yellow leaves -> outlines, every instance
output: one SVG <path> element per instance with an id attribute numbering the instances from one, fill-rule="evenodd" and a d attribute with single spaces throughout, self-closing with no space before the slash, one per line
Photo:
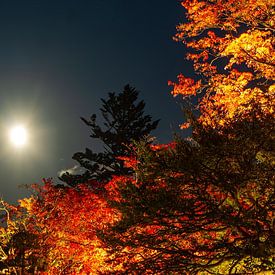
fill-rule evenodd
<path id="1" fill-rule="evenodd" d="M 225 49 L 221 54 L 223 56 L 229 56 L 230 58 L 227 68 L 231 68 L 235 64 L 245 63 L 248 67 L 254 69 L 256 73 L 260 73 L 264 77 L 271 79 L 275 77 L 274 71 L 275 63 L 275 52 L 273 46 L 274 42 L 275 42 L 271 32 L 267 31 L 254 30 L 242 34 L 238 37 L 230 42 Z"/>
<path id="2" fill-rule="evenodd" d="M 211 1 L 201 0 L 187 0 L 181 2 L 186 10 L 186 15 L 188 22 L 178 25 L 176 39 L 183 41 L 190 50 L 186 59 L 193 61 L 195 72 L 199 74 L 203 82 L 197 82 L 179 74 L 177 83 L 169 82 L 173 87 L 172 95 L 181 95 L 185 97 L 195 96 L 201 91 L 205 92 L 205 96 L 199 104 L 201 115 L 200 120 L 205 126 L 218 127 L 224 127 L 240 116 L 248 118 L 254 116 L 260 116 L 258 112 L 262 112 L 261 116 L 274 115 L 274 85 L 270 87 L 270 82 L 274 80 L 275 76 L 274 24 L 275 20 L 274 0 L 215 0 Z M 188 128 L 188 122 L 179 126 L 183 129 Z M 238 69 L 247 71 L 239 73 Z"/>
<path id="3" fill-rule="evenodd" d="M 268 89 L 268 92 L 273 95 L 275 94 L 275 84 L 271 85 Z"/>
<path id="4" fill-rule="evenodd" d="M 256 55 L 258 58 L 262 58 L 267 55 L 270 55 L 271 53 L 270 49 L 266 47 L 260 47 L 256 49 Z"/>
<path id="5" fill-rule="evenodd" d="M 217 75 L 212 78 L 211 80 L 211 84 L 209 88 L 211 92 L 215 92 L 215 97 L 218 97 L 220 101 L 220 95 L 225 95 L 228 97 L 231 93 L 231 95 L 237 92 L 238 93 L 245 88 L 245 87 L 253 77 L 254 76 L 250 73 L 246 72 L 241 73 L 236 70 L 232 70 L 228 76 L 221 75 Z"/>
<path id="6" fill-rule="evenodd" d="M 248 84 L 253 80 L 253 74 L 248 72 L 239 72 L 236 70 L 232 70 L 228 76 L 216 74 L 211 80 L 208 91 L 212 94 L 206 98 L 203 98 L 200 104 L 201 115 L 199 121 L 205 126 L 210 126 L 214 128 L 226 126 L 233 121 L 236 117 L 249 118 L 254 111 L 255 106 L 263 115 L 274 116 L 274 97 L 275 85 L 269 86 L 267 90 L 263 90 L 258 87 L 249 88 Z"/>
<path id="7" fill-rule="evenodd" d="M 24 208 L 29 212 L 31 212 L 32 206 L 34 201 L 33 197 L 28 197 L 30 198 L 25 198 L 18 201 L 20 206 L 20 207 Z"/>
<path id="8" fill-rule="evenodd" d="M 207 100 L 205 98 L 201 103 L 201 108 L 202 114 L 199 120 L 205 126 L 210 126 L 216 128 L 221 126 L 225 126 L 229 124 L 234 120 L 236 116 L 239 117 L 248 119 L 253 112 L 255 105 L 260 110 L 262 114 L 269 115 L 274 115 L 274 94 L 267 94 L 259 88 L 246 89 L 242 89 L 234 90 L 234 85 L 232 88 L 228 87 L 224 91 L 221 90 L 217 92 Z"/>

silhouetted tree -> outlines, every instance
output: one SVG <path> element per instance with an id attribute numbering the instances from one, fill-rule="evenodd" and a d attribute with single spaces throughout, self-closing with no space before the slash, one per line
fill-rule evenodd
<path id="1" fill-rule="evenodd" d="M 87 170 L 82 174 L 78 175 L 74 175 L 67 172 L 60 177 L 61 180 L 72 186 L 92 180 L 102 183 L 106 182 L 111 179 L 112 175 L 126 175 L 130 173 L 132 169 L 125 167 L 122 160 L 116 159 L 119 157 L 128 156 L 130 153 L 128 146 L 133 140 L 139 140 L 148 134 L 157 127 L 159 120 L 153 121 L 150 115 L 144 115 L 144 109 L 145 105 L 144 101 L 136 102 L 138 98 L 139 92 L 134 88 L 126 85 L 123 91 L 117 95 L 114 93 L 109 93 L 107 99 L 101 99 L 103 105 L 100 109 L 104 122 L 104 128 L 98 125 L 96 120 L 96 116 L 94 113 L 89 120 L 81 117 L 82 121 L 91 128 L 91 137 L 100 140 L 104 143 L 104 152 L 96 153 L 87 147 L 85 152 L 78 152 L 73 155 L 73 159 L 77 161 L 81 167 Z"/>

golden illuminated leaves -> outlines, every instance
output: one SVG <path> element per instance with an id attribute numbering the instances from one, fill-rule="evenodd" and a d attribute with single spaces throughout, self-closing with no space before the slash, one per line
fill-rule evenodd
<path id="1" fill-rule="evenodd" d="M 32 204 L 33 206 L 34 198 L 32 197 L 28 197 L 30 198 L 24 198 L 18 201 L 20 206 L 21 207 L 27 210 L 29 214 L 30 212 L 31 214 L 32 208 Z"/>
<path id="2" fill-rule="evenodd" d="M 202 101 L 200 107 L 202 114 L 198 120 L 205 126 L 209 126 L 215 128 L 222 126 L 227 126 L 234 122 L 237 118 L 240 119 L 244 118 L 249 119 L 251 115 L 254 115 L 254 108 L 259 108 L 257 111 L 263 114 L 274 116 L 274 101 L 275 99 L 274 94 L 268 94 L 262 90 L 256 87 L 251 89 L 238 89 L 234 90 L 229 88 L 224 90 L 218 90 L 215 95 L 211 96 L 210 100 L 204 99 Z M 258 117 L 258 119 L 263 119 L 263 117 Z M 271 86 L 270 89 L 274 89 L 274 85 L 273 88 Z"/>
<path id="3" fill-rule="evenodd" d="M 196 81 L 179 74 L 177 83 L 169 82 L 173 87 L 172 96 L 180 95 L 184 98 L 194 97 L 201 93 L 205 95 L 198 104 L 201 115 L 199 121 L 205 126 L 222 127 L 234 121 L 234 117 L 249 117 L 256 108 L 264 114 L 274 116 L 274 87 L 272 83 L 275 77 L 274 22 L 275 15 L 274 6 L 274 1 L 270 0 L 213 0 L 209 1 L 187 0 L 181 2 L 185 9 L 188 22 L 180 24 L 177 28 L 175 39 L 186 44 L 189 50 L 186 58 L 193 61 L 195 72 L 199 74 L 201 80 Z M 188 122 L 181 126 L 182 130 L 189 127 Z"/>
<path id="4" fill-rule="evenodd" d="M 229 62 L 226 68 L 231 68 L 235 64 L 240 64 L 243 62 L 250 68 L 254 70 L 255 72 L 268 79 L 274 79 L 275 75 L 275 52 L 274 47 L 275 41 L 274 37 L 270 31 L 253 30 L 242 34 L 238 37 L 232 40 L 221 54 L 223 56 L 229 56 Z"/>

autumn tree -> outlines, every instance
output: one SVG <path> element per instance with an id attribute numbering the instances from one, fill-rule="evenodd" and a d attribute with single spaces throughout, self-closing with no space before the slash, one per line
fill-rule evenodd
<path id="1" fill-rule="evenodd" d="M 120 196 L 120 200 L 114 200 L 112 205 L 123 214 L 122 219 L 109 231 L 102 231 L 102 237 L 110 246 L 118 263 L 124 262 L 125 273 L 134 271 L 138 274 L 200 274 L 204 272 L 211 274 L 244 274 L 275 270 L 274 257 L 274 162 L 273 148 L 274 140 L 269 134 L 273 127 L 273 122 L 270 118 L 263 121 L 258 120 L 237 122 L 227 130 L 228 135 L 219 133 L 215 129 L 206 131 L 201 124 L 191 140 L 177 140 L 174 144 L 154 147 L 140 146 L 137 150 L 138 159 L 136 171 L 138 181 L 129 180 L 120 184 L 115 189 Z"/>
<path id="2" fill-rule="evenodd" d="M 231 122 L 235 113 L 241 114 L 245 117 L 249 114 L 250 110 L 248 106 L 254 102 L 260 102 L 260 108 L 266 113 L 273 113 L 275 57 L 274 48 L 274 3 L 270 0 L 243 0 L 239 1 L 233 0 L 228 1 L 218 0 L 210 1 L 188 0 L 182 1 L 182 5 L 185 9 L 188 22 L 178 25 L 175 39 L 184 43 L 190 51 L 186 58 L 194 62 L 194 68 L 199 77 L 197 81 L 180 74 L 177 83 L 170 82 L 173 87 L 173 96 L 180 95 L 186 98 L 196 96 L 200 94 L 204 95 L 198 106 L 201 113 L 201 120 L 205 127 L 214 127 L 218 129 Z M 188 126 L 188 121 L 183 127 Z"/>
<path id="3" fill-rule="evenodd" d="M 113 192 L 120 195 L 119 199 L 113 200 L 112 205 L 122 213 L 122 219 L 110 229 L 102 232 L 102 237 L 109 246 L 118 264 L 123 262 L 125 270 L 120 274 L 134 273 L 139 274 L 246 274 L 266 271 L 271 273 L 275 271 L 274 230 L 274 104 L 274 3 L 268 0 L 256 1 L 224 1 L 220 0 L 210 1 L 189 0 L 181 2 L 185 9 L 188 22 L 178 26 L 177 40 L 183 41 L 190 50 L 187 58 L 194 62 L 194 68 L 198 75 L 197 81 L 179 74 L 178 83 L 173 83 L 173 95 L 181 95 L 188 100 L 198 96 L 202 99 L 198 101 L 199 117 L 190 114 L 188 122 L 181 125 L 183 129 L 192 125 L 193 133 L 189 140 L 178 140 L 172 145 L 155 146 L 139 145 L 136 149 L 137 159 L 130 161 L 134 166 L 137 177 L 117 185 L 113 188 Z"/>
<path id="4" fill-rule="evenodd" d="M 158 124 L 143 114 L 144 103 L 134 104 L 138 93 L 129 87 L 120 95 L 109 94 L 109 99 L 103 102 L 102 114 L 106 122 L 106 131 L 97 125 L 95 116 L 85 123 L 92 128 L 92 137 L 101 139 L 106 145 L 105 152 L 97 154 L 87 151 L 78 155 L 80 165 L 88 171 L 76 178 L 65 175 L 70 185 L 78 184 L 78 188 L 64 187 L 56 188 L 48 181 L 41 187 L 37 186 L 37 195 L 21 201 L 20 205 L 28 214 L 27 231 L 39 236 L 40 249 L 37 254 L 47 257 L 46 274 L 238 274 L 251 274 L 275 271 L 274 230 L 275 191 L 274 180 L 274 47 L 274 4 L 269 0 L 213 1 L 186 0 L 181 3 L 185 9 L 188 22 L 179 25 L 175 39 L 184 42 L 190 50 L 187 57 L 194 62 L 194 68 L 198 75 L 198 79 L 191 79 L 179 74 L 178 83 L 171 83 L 174 95 L 180 95 L 187 100 L 199 97 L 197 117 L 188 109 L 189 119 L 181 128 L 192 126 L 192 137 L 185 139 L 178 138 L 170 144 L 154 145 L 147 141 L 132 143 L 133 152 L 128 151 L 126 144 L 138 138 L 129 137 L 126 133 L 149 133 Z M 133 124 L 126 123 L 122 114 L 131 119 L 132 109 L 141 126 L 137 132 Z M 88 186 L 92 184 L 105 187 L 95 191 Z M 126 90 L 131 100 L 124 102 Z"/>
<path id="5" fill-rule="evenodd" d="M 97 237 L 96 230 L 103 230 L 105 226 L 113 224 L 119 217 L 118 211 L 109 207 L 106 197 L 108 195 L 103 191 L 95 193 L 88 187 L 89 183 L 85 184 L 79 184 L 77 189 L 70 187 L 57 188 L 51 180 L 44 180 L 43 185 L 33 185 L 34 195 L 20 201 L 20 207 L 28 213 L 28 230 L 37 236 L 39 241 L 39 246 L 38 255 L 44 255 L 45 264 L 45 274 L 100 274 L 112 270 L 119 269 L 106 264 L 104 260 L 108 258 L 103 242 Z"/>
<path id="6" fill-rule="evenodd" d="M 148 115 L 144 115 L 144 109 L 145 105 L 144 100 L 137 102 L 139 92 L 134 88 L 126 85 L 121 93 L 117 94 L 113 93 L 109 93 L 107 99 L 101 99 L 102 103 L 101 113 L 104 121 L 103 128 L 97 123 L 95 113 L 89 119 L 81 118 L 84 123 L 91 128 L 91 138 L 98 139 L 103 142 L 104 148 L 104 152 L 96 153 L 86 147 L 86 152 L 78 152 L 73 155 L 73 159 L 77 161 L 81 167 L 85 169 L 85 173 L 81 175 L 74 175 L 67 173 L 63 174 L 60 179 L 73 186 L 79 183 L 84 183 L 91 179 L 101 182 L 108 182 L 113 175 L 126 175 L 130 173 L 130 169 L 123 165 L 123 161 L 116 157 L 128 156 L 130 151 L 128 145 L 134 140 L 138 140 L 147 135 L 157 127 L 159 120 L 155 121 Z"/>
<path id="7" fill-rule="evenodd" d="M 9 204 L 1 200 L 1 209 L 0 207 L 1 215 L 0 240 L 0 270 L 1 274 L 34 274 L 44 271 L 44 257 L 38 253 L 39 249 L 39 243 L 38 236 L 32 233 L 28 228 L 29 217 L 25 211 L 21 211 L 22 209 Z"/>

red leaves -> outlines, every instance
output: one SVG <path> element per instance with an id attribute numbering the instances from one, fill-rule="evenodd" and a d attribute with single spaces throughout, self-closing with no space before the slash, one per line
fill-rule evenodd
<path id="1" fill-rule="evenodd" d="M 150 148 L 154 151 L 162 150 L 166 150 L 175 148 L 176 144 L 175 142 L 170 142 L 172 143 L 164 144 L 154 144 L 150 145 Z"/>
<path id="2" fill-rule="evenodd" d="M 122 160 L 124 163 L 125 167 L 129 168 L 136 169 L 137 167 L 138 162 L 136 158 L 134 157 L 120 156 L 122 157 L 117 157 L 118 160 Z"/>
<path id="3" fill-rule="evenodd" d="M 96 274 L 94 273 L 100 270 L 104 270 L 105 266 L 104 261 L 106 253 L 99 238 L 96 235 L 97 230 L 103 230 L 107 225 L 115 222 L 119 217 L 113 209 L 111 209 L 106 200 L 106 191 L 98 189 L 96 193 L 87 185 L 78 185 L 77 189 L 66 187 L 55 187 L 51 181 L 45 181 L 44 185 L 35 187 L 38 191 L 37 198 L 33 197 L 29 199 L 25 199 L 21 201 L 21 207 L 24 207 L 29 213 L 29 220 L 33 222 L 30 223 L 29 230 L 39 235 L 41 247 L 41 254 L 47 256 L 48 269 L 47 274 L 55 274 L 67 266 L 67 273 L 86 274 L 85 272 Z M 35 222 L 35 226 L 31 225 Z"/>
<path id="4" fill-rule="evenodd" d="M 168 82 L 168 85 L 174 87 L 172 92 L 171 93 L 174 97 L 180 94 L 180 95 L 185 96 L 192 96 L 197 94 L 197 92 L 201 87 L 201 81 L 195 82 L 193 79 L 185 77 L 185 76 L 181 74 L 179 75 L 178 76 L 178 83 L 175 83 L 171 81 Z"/>
<path id="5" fill-rule="evenodd" d="M 202 80 L 197 81 L 180 74 L 177 82 L 167 82 L 173 87 L 172 96 L 180 95 L 184 98 L 192 99 L 201 92 L 202 98 L 199 102 L 199 119 L 192 118 L 182 125 L 180 129 L 195 128 L 192 142 L 161 144 L 156 144 L 140 148 L 144 155 L 125 157 L 118 157 L 127 167 L 135 170 L 131 176 L 115 176 L 104 186 L 92 181 L 74 188 L 63 187 L 57 188 L 49 180 L 44 180 L 44 185 L 33 186 L 38 196 L 20 200 L 20 207 L 10 207 L 11 212 L 17 213 L 25 209 L 29 215 L 27 229 L 40 237 L 40 254 L 47 258 L 47 274 L 95 274 L 99 272 L 117 271 L 105 261 L 110 259 L 106 249 L 106 245 L 113 245 L 115 253 L 110 257 L 117 265 L 117 270 L 127 273 L 124 269 L 127 265 L 140 273 L 154 274 L 209 272 L 223 274 L 229 270 L 229 260 L 233 259 L 233 267 L 242 271 L 247 257 L 256 257 L 258 262 L 264 259 L 266 265 L 270 252 L 274 215 L 271 203 L 274 193 L 270 183 L 273 176 L 270 163 L 274 162 L 271 152 L 271 132 L 267 126 L 273 122 L 265 119 L 274 117 L 274 86 L 270 81 L 274 76 L 274 60 L 273 35 L 274 13 L 269 0 L 249 1 L 244 0 L 214 1 L 186 0 L 181 3 L 186 8 L 188 22 L 178 26 L 176 39 L 184 42 L 190 50 L 187 58 L 194 62 L 194 69 Z M 105 244 L 98 236 L 98 229 L 107 237 Z M 261 246 L 265 246 L 262 254 L 258 255 Z M 219 266 L 223 259 L 225 267 Z M 261 130 L 267 128 L 268 134 Z M 256 129 L 258 134 L 252 133 Z M 241 23 L 244 27 L 239 29 Z"/>

